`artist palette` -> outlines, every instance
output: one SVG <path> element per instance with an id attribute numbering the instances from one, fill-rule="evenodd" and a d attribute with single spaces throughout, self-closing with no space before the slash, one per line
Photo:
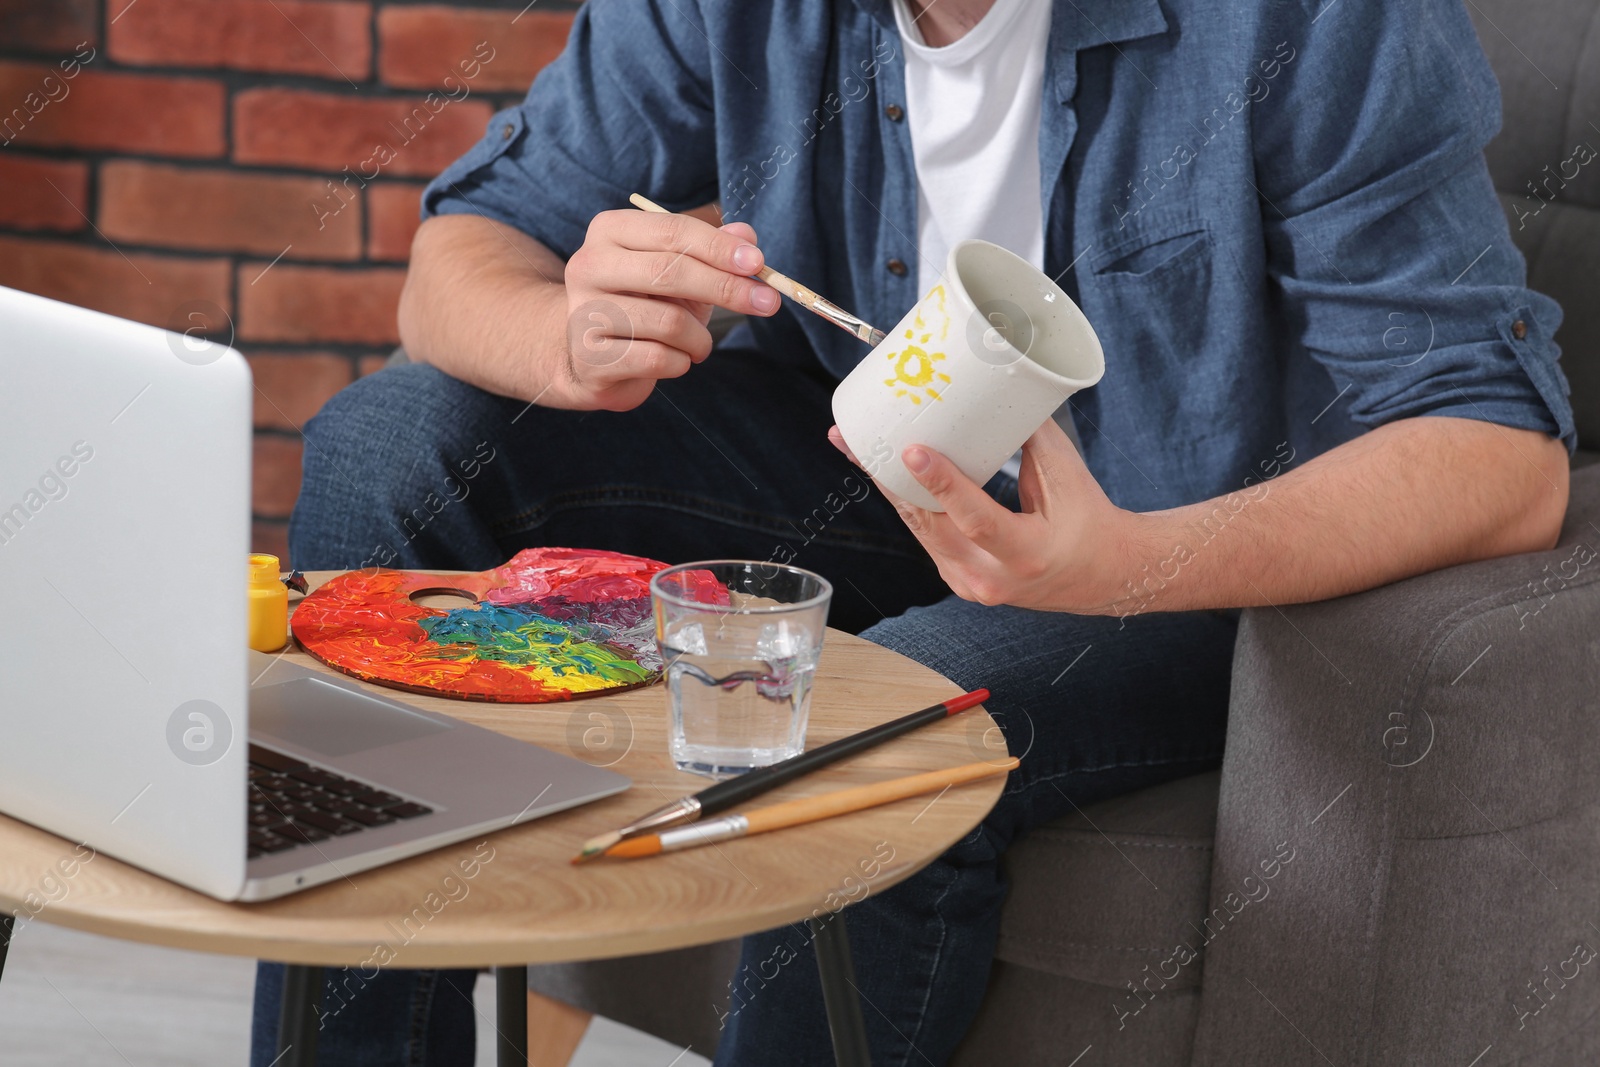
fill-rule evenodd
<path id="1" fill-rule="evenodd" d="M 331 667 L 361 679 L 402 690 L 480 701 L 518 703 L 562 701 L 651 683 L 661 677 L 662 663 L 656 644 L 649 588 L 650 577 L 669 565 L 639 557 L 597 550 L 539 548 L 523 550 L 501 567 L 466 575 L 375 569 L 348 572 L 331 579 L 303 599 L 292 616 L 291 631 L 304 650 Z M 431 606 L 451 599 L 459 599 L 460 607 Z"/>

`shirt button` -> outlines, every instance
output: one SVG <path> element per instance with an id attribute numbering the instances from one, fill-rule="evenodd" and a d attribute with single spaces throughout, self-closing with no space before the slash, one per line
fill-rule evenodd
<path id="1" fill-rule="evenodd" d="M 886 266 L 890 273 L 898 277 L 902 277 L 906 276 L 908 272 L 908 268 L 905 262 L 897 258 L 892 258 L 886 262 Z"/>
<path id="2" fill-rule="evenodd" d="M 892 121 L 899 122 L 904 118 L 904 112 L 902 107 L 896 104 L 889 104 L 885 109 L 885 115 Z"/>
<path id="3" fill-rule="evenodd" d="M 1525 340 L 1527 333 L 1527 327 L 1525 322 L 1519 319 L 1513 323 L 1511 329 L 1514 337 L 1518 340 Z"/>
<path id="4" fill-rule="evenodd" d="M 502 129 L 502 140 L 510 140 L 514 134 L 514 126 L 511 124 L 505 124 Z"/>

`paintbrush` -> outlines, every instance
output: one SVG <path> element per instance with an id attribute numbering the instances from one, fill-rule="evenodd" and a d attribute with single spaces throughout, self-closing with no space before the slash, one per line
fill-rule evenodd
<path id="1" fill-rule="evenodd" d="M 989 690 L 981 688 L 846 737 L 763 768 L 757 768 L 656 809 L 623 828 L 589 839 L 572 862 L 576 864 L 593 858 L 623 840 L 647 832 L 697 820 L 735 806 L 809 772 L 924 726 L 975 707 L 989 698 Z"/>
<path id="2" fill-rule="evenodd" d="M 1021 762 L 1013 757 L 997 763 L 981 762 L 850 788 L 818 796 L 803 798 L 680 828 L 638 836 L 612 846 L 604 855 L 620 858 L 634 858 L 674 851 L 809 823 L 1009 772 Z"/>
<path id="3" fill-rule="evenodd" d="M 809 310 L 840 327 L 866 343 L 876 346 L 884 340 L 885 334 L 803 285 L 767 266 L 763 266 L 755 276 Z M 633 193 L 629 199 L 633 205 L 643 210 L 656 213 L 671 213 L 638 193 Z"/>

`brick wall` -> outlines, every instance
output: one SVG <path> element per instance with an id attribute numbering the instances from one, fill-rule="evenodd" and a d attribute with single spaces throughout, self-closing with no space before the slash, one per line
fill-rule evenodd
<path id="1" fill-rule="evenodd" d="M 570 26 L 574 2 L 477 0 L 473 5 L 357 0 L 0 0 L 0 284 L 166 327 L 200 308 L 211 337 L 233 343 L 251 360 L 256 386 L 253 496 L 256 549 L 286 556 L 285 531 L 300 478 L 300 427 L 338 388 L 379 367 L 397 340 L 395 310 L 423 183 L 475 141 L 492 111 L 521 98 L 534 74 L 560 51 Z"/>

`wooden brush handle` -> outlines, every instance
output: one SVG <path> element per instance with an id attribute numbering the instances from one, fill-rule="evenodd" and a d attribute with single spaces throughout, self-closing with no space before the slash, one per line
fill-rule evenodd
<path id="1" fill-rule="evenodd" d="M 818 299 L 817 295 L 808 288 L 767 266 L 763 265 L 754 275 L 787 295 L 809 307 Z M 670 214 L 669 210 L 638 193 L 634 193 L 629 196 L 630 203 L 642 210 L 653 213 Z"/>
<path id="2" fill-rule="evenodd" d="M 764 264 L 755 276 L 796 302 L 862 340 L 875 345 L 883 340 L 884 334 L 864 321 L 803 285 Z M 630 203 L 647 212 L 667 214 L 672 213 L 637 192 L 629 195 Z"/>
<path id="3" fill-rule="evenodd" d="M 751 834 L 804 824 L 938 790 L 954 785 L 1008 773 L 1020 763 L 1013 757 L 999 763 L 980 762 L 842 790 L 820 796 L 795 800 L 751 811 L 745 814 Z"/>

